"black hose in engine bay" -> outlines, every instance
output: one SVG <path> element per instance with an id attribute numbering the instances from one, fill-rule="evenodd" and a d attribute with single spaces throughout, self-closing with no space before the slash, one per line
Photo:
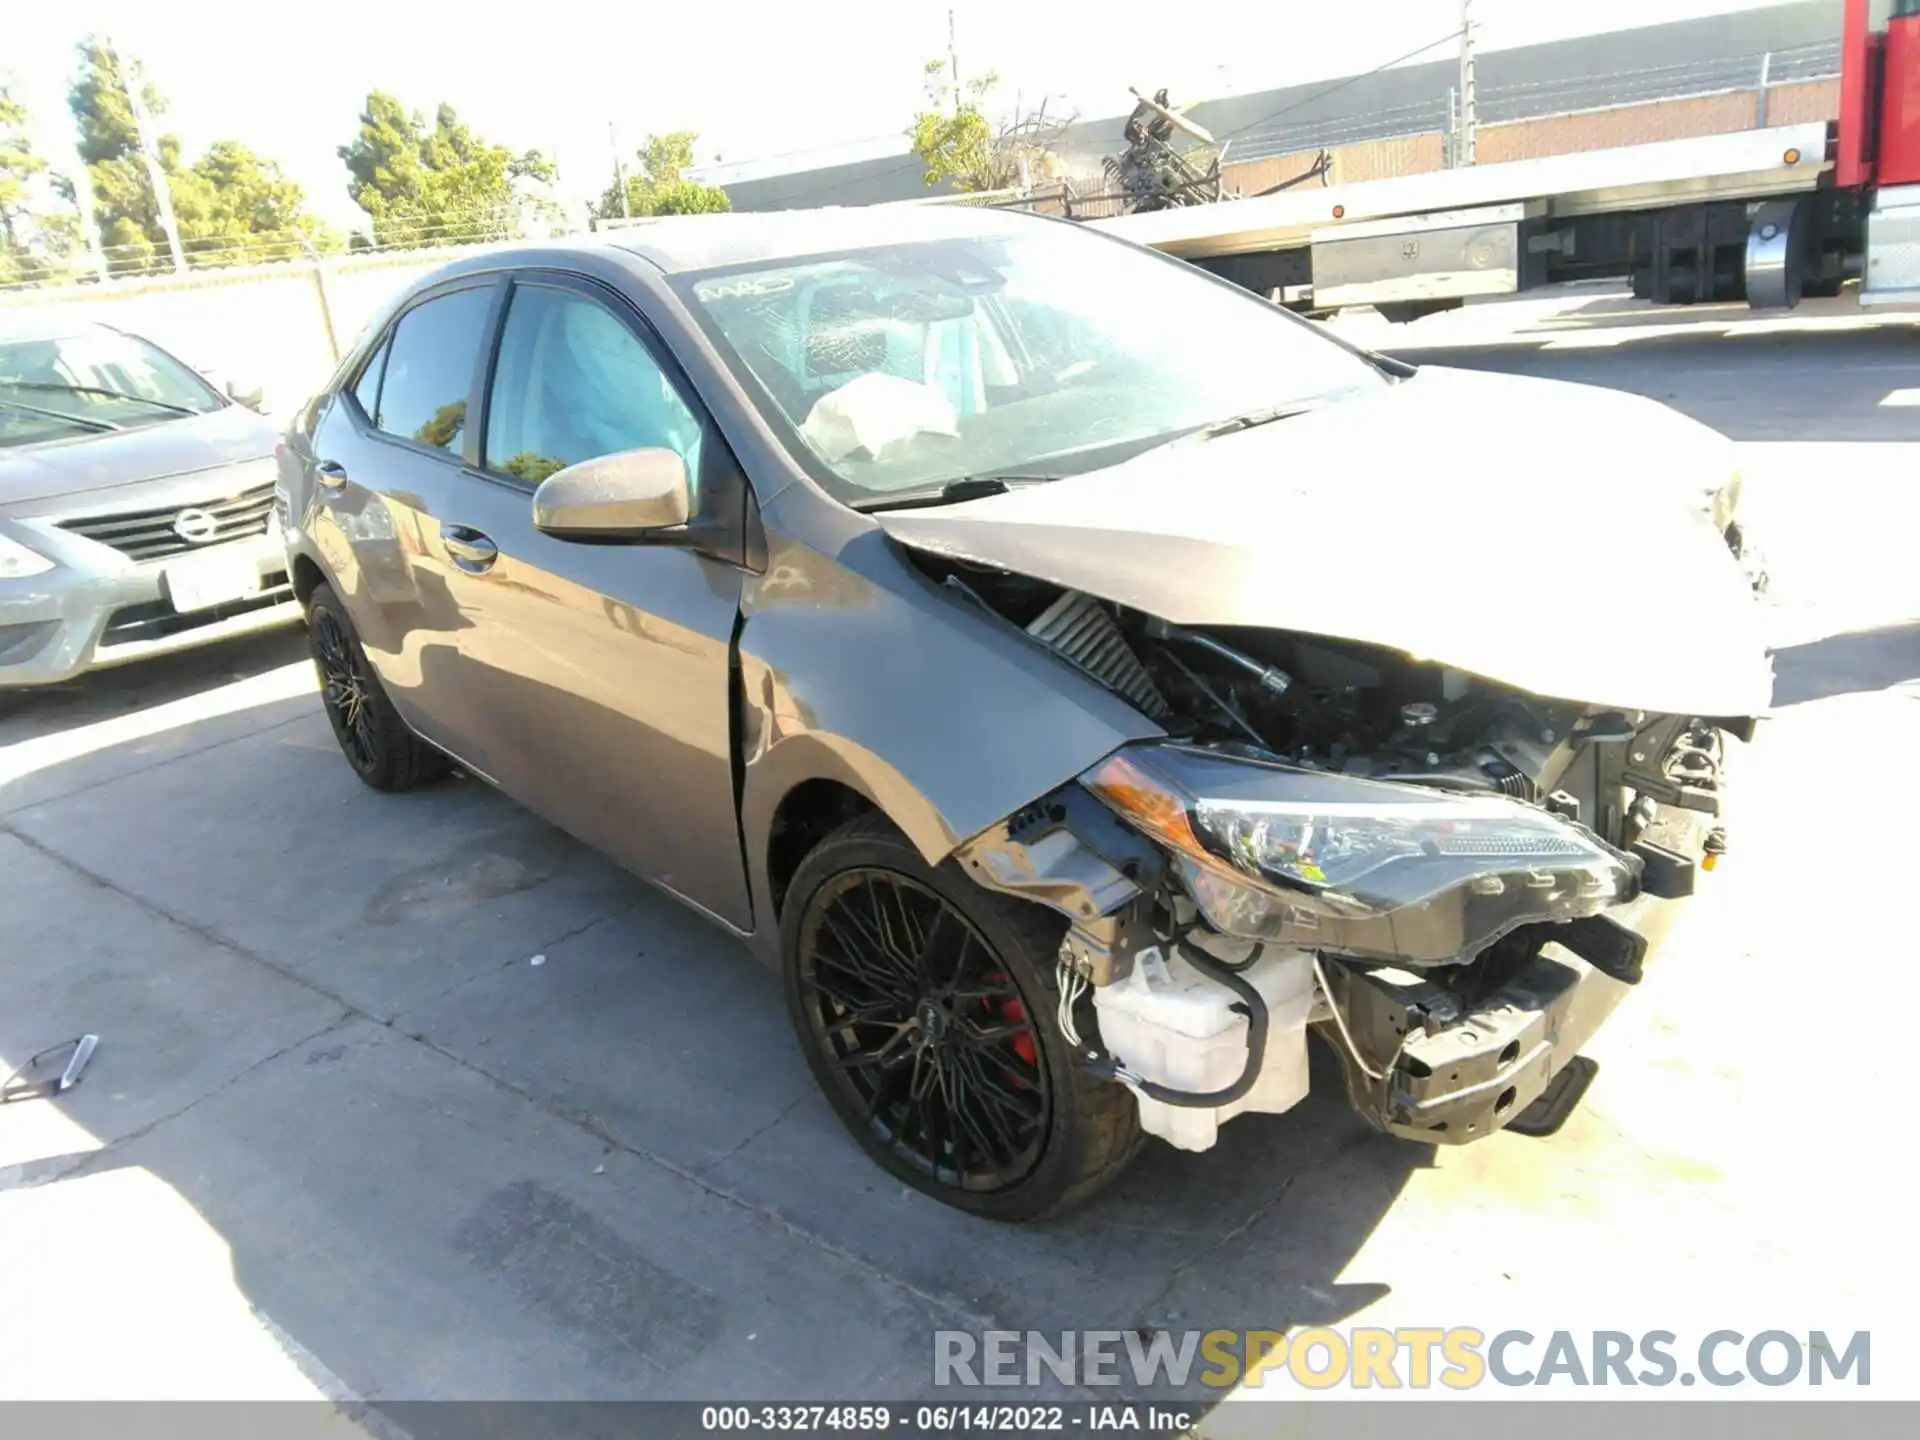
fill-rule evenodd
<path id="1" fill-rule="evenodd" d="M 1257 1081 L 1263 1065 L 1269 1025 L 1268 1009 L 1258 991 L 1237 973 L 1251 965 L 1262 952 L 1238 966 L 1228 965 L 1180 938 L 1172 942 L 1177 954 L 1192 967 L 1234 992 L 1240 1001 L 1234 1007 L 1248 1017 L 1247 1058 L 1243 1072 L 1232 1084 L 1211 1092 L 1190 1092 L 1167 1087 L 1135 1075 L 1110 1055 L 1083 1058 L 1083 1066 L 1100 1077 L 1121 1083 L 1156 1101 L 1180 1108 L 1210 1109 L 1228 1105 L 1246 1095 Z"/>

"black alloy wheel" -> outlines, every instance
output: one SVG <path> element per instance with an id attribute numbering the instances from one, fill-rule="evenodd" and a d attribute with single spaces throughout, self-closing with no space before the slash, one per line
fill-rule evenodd
<path id="1" fill-rule="evenodd" d="M 449 757 L 416 735 L 399 715 L 374 672 L 340 602 L 329 585 L 322 583 L 307 598 L 309 642 L 320 685 L 323 708 L 343 753 L 358 777 L 371 788 L 383 791 L 403 791 L 438 780 L 451 772 Z"/>
<path id="2" fill-rule="evenodd" d="M 952 859 L 934 867 L 883 816 L 872 812 L 849 822 L 810 851 L 789 884 L 781 911 L 781 941 L 790 1013 L 810 1067 L 843 1124 L 872 1158 L 901 1181 L 957 1208 L 998 1219 L 1027 1220 L 1059 1212 L 1089 1197 L 1115 1176 L 1139 1146 L 1137 1110 L 1132 1093 L 1081 1068 L 1057 1023 L 1056 957 L 1066 923 L 1056 912 L 978 886 Z"/>
<path id="3" fill-rule="evenodd" d="M 352 767 L 363 776 L 376 770 L 380 746 L 372 706 L 373 679 L 335 614 L 327 608 L 315 612 L 310 627 L 314 654 L 322 688 L 322 702 L 338 740 Z"/>
<path id="4" fill-rule="evenodd" d="M 1038 1062 L 1038 1039 L 1023 996 L 971 923 L 936 893 L 899 872 L 863 867 L 838 874 L 812 896 L 797 961 L 815 1043 L 837 1068 L 840 1083 L 878 1141 L 941 1186 L 982 1193 L 1002 1190 L 1031 1174 L 1045 1140 L 1050 1108 L 1047 1075 Z"/>

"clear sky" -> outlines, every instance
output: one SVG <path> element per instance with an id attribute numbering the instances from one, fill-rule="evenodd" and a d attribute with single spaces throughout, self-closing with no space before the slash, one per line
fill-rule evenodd
<path id="1" fill-rule="evenodd" d="M 735 161 L 901 135 L 920 98 L 922 62 L 947 54 L 947 13 L 953 9 L 962 74 L 991 70 L 1002 76 L 1002 96 L 1096 117 L 1125 111 L 1129 84 L 1196 98 L 1331 77 L 1370 68 L 1456 27 L 1461 0 L 1215 0 L 1191 7 L 1132 0 L 830 0 L 801 5 L 745 0 L 610 4 L 575 0 L 466 4 L 412 0 L 337 0 L 299 7 L 211 0 L 183 7 L 133 0 L 15 1 L 0 28 L 0 67 L 36 114 L 38 143 L 57 170 L 71 163 L 71 124 L 64 105 L 77 40 L 93 30 L 111 34 L 124 52 L 139 57 L 171 104 L 162 125 L 180 135 L 191 157 L 212 140 L 231 136 L 278 160 L 324 217 L 345 228 L 358 220 L 335 148 L 351 138 L 367 90 L 384 87 L 423 112 L 447 100 L 487 139 L 558 154 L 565 193 L 598 192 L 610 176 L 609 122 L 629 151 L 647 131 L 697 130 L 697 159 Z M 1485 49 L 1759 6 L 1743 0 L 1474 0 Z"/>

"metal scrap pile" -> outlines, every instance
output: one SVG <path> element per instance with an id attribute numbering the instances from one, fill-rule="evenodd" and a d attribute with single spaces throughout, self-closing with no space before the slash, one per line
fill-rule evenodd
<path id="1" fill-rule="evenodd" d="M 1124 126 L 1125 152 L 1102 162 L 1108 182 L 1124 196 L 1128 212 L 1136 213 L 1213 202 L 1222 198 L 1220 163 L 1223 150 L 1204 129 L 1186 119 L 1170 104 L 1168 91 L 1162 88 L 1150 99 L 1133 91 L 1138 103 Z M 1192 142 L 1186 150 L 1175 149 L 1176 135 Z"/>

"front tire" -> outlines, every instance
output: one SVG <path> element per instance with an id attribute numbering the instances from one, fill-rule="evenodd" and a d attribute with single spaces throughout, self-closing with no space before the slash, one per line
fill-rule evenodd
<path id="1" fill-rule="evenodd" d="M 789 1012 L 810 1067 L 842 1122 L 873 1159 L 901 1181 L 958 1209 L 1014 1222 L 1056 1214 L 1088 1199 L 1116 1176 L 1139 1147 L 1137 1109 L 1131 1093 L 1082 1069 L 1056 1022 L 1056 954 L 1065 923 L 1051 911 L 984 890 L 949 862 L 934 869 L 883 817 L 867 814 L 840 828 L 805 858 L 788 889 L 780 927 Z"/>
<path id="2" fill-rule="evenodd" d="M 360 780 L 376 790 L 392 792 L 412 789 L 444 777 L 452 768 L 447 756 L 416 736 L 400 717 L 369 664 L 344 609 L 334 592 L 323 582 L 309 597 L 307 611 L 309 641 L 321 687 L 323 707 L 344 755 Z"/>

